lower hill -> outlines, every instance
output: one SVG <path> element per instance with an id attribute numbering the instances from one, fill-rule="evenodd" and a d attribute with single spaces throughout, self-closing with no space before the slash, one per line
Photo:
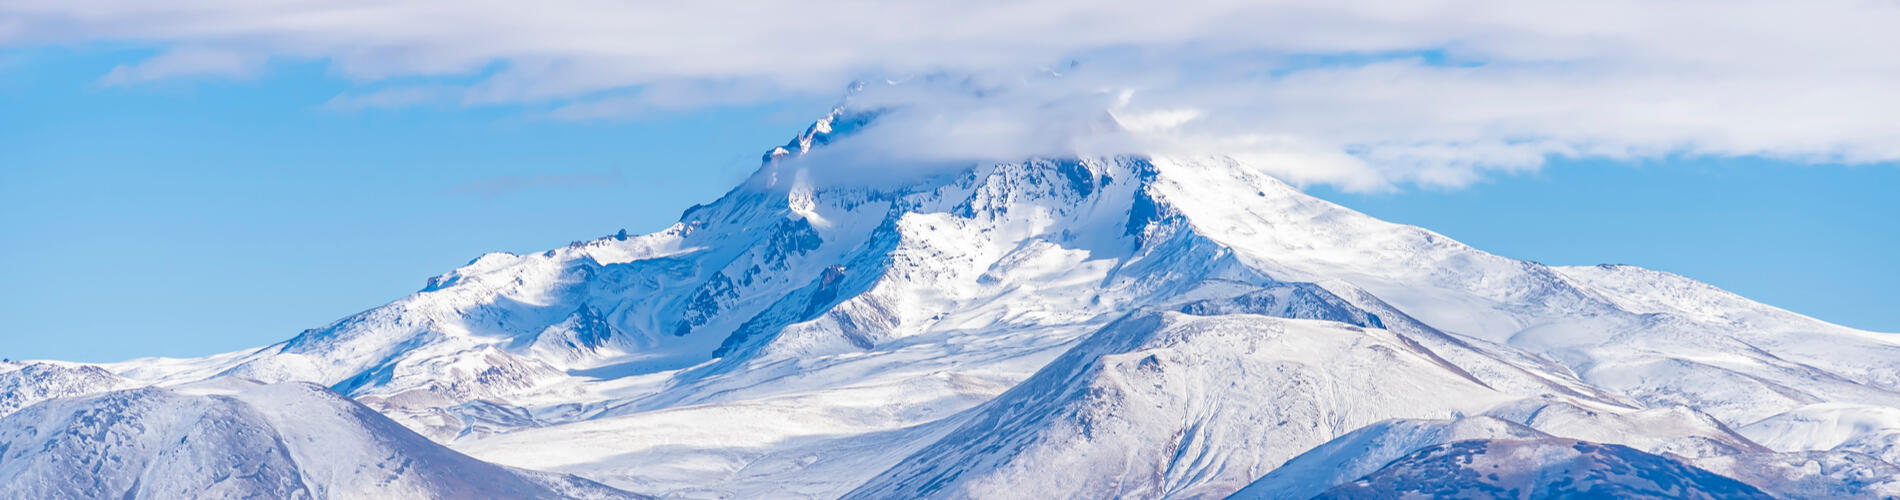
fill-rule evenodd
<path id="1" fill-rule="evenodd" d="M 0 419 L 0 498 L 64 499 L 69 498 L 563 498 L 618 499 L 639 497 L 577 477 L 515 469 L 483 462 L 444 447 L 329 389 L 308 383 L 254 384 L 226 379 L 213 386 L 131 389 L 42 402 Z"/>
<path id="2" fill-rule="evenodd" d="M 1361 479 L 1332 488 L 1315 498 L 1334 499 L 1360 499 L 1417 497 L 1459 499 L 1580 498 L 1675 499 L 1769 499 L 1774 498 L 1753 487 L 1664 456 L 1638 451 L 1629 447 L 1556 438 L 1524 440 L 1468 440 L 1428 447 L 1410 454 Z"/>

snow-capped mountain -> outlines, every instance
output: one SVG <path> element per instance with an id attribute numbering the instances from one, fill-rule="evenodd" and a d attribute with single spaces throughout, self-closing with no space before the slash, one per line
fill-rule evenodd
<path id="1" fill-rule="evenodd" d="M 1088 497 L 1219 498 L 1243 489 L 1262 497 L 1305 496 L 1443 465 L 1434 458 L 1393 470 L 1387 462 L 1462 440 L 1596 443 L 1583 459 L 1548 450 L 1519 454 L 1599 470 L 1592 460 L 1654 465 L 1714 488 L 1697 473 L 1743 481 L 1742 489 L 1792 497 L 1891 494 L 1880 478 L 1900 455 L 1900 337 L 1837 326 L 1753 302 L 1684 277 L 1626 266 L 1554 267 L 1489 254 L 1420 228 L 1387 223 L 1318 199 L 1229 158 L 1158 156 L 1039 158 L 923 170 L 880 183 L 838 182 L 810 152 L 844 144 L 880 114 L 847 105 L 764 157 L 763 166 L 740 186 L 655 234 L 602 237 L 535 254 L 492 253 L 435 278 L 413 295 L 262 348 L 197 359 L 147 359 L 95 366 L 61 363 L 7 365 L 0 405 L 0 429 L 41 429 L 35 420 L 90 411 L 107 400 L 156 409 L 126 417 L 132 422 L 228 412 L 238 433 L 298 432 L 242 412 L 254 390 L 199 396 L 192 387 L 311 382 L 343 394 L 448 448 L 511 469 L 487 477 L 547 477 L 521 470 L 570 474 L 635 494 L 696 498 Z M 0 483 L 82 492 L 14 465 L 14 456 L 43 437 L 0 433 Z M 110 451 L 154 463 L 181 464 L 155 445 Z M 154 423 L 124 439 L 156 443 L 186 427 Z M 336 432 L 361 440 L 390 430 L 356 423 Z M 496 467 L 473 460 L 438 462 L 448 476 L 458 467 Z M 173 475 L 213 474 L 214 463 Z M 287 458 L 276 472 L 308 464 Z"/>

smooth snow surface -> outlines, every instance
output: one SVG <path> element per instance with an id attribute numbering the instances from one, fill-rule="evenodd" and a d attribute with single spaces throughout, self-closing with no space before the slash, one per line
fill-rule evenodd
<path id="1" fill-rule="evenodd" d="M 117 494 L 161 464 L 173 491 L 214 492 L 228 456 L 158 445 L 192 428 L 174 421 L 212 414 L 242 436 L 299 433 L 253 403 L 257 383 L 310 383 L 341 393 L 424 437 L 401 449 L 326 447 L 324 469 L 297 455 L 307 448 L 223 446 L 261 469 L 242 491 L 277 493 L 364 484 L 365 492 L 447 496 L 467 478 L 545 477 L 465 459 L 444 460 L 413 482 L 383 482 L 373 465 L 431 442 L 492 464 L 578 476 L 635 494 L 685 498 L 1085 497 L 1220 498 L 1253 484 L 1250 497 L 1299 497 L 1346 484 L 1416 450 L 1463 439 L 1577 439 L 1698 465 L 1786 497 L 1886 496 L 1900 437 L 1900 342 L 1894 335 L 1848 329 L 1756 303 L 1680 276 L 1625 266 L 1554 267 L 1487 254 L 1421 228 L 1386 223 L 1310 196 L 1247 165 L 1220 157 L 1039 158 L 969 167 L 882 185 L 825 183 L 802 155 L 849 136 L 877 114 L 841 108 L 767 156 L 760 170 L 720 199 L 685 210 L 678 223 L 653 234 L 608 236 L 534 254 L 489 253 L 436 278 L 415 294 L 261 348 L 196 359 L 144 359 L 100 365 L 49 362 L 0 364 L 0 412 L 11 426 L 116 401 L 141 409 L 106 427 L 141 445 L 111 452 L 134 465 L 104 479 L 59 479 L 69 465 L 0 461 L 0 481 L 20 491 Z M 48 442 L 36 424 L 6 433 L 4 458 Z M 374 443 L 391 430 L 359 423 L 334 428 L 337 443 Z M 71 460 L 107 444 L 87 442 L 43 460 Z M 525 480 L 480 489 L 546 485 Z"/>

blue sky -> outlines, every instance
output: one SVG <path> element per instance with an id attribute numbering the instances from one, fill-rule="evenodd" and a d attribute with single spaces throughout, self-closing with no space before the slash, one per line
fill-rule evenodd
<path id="1" fill-rule="evenodd" d="M 100 88 L 94 80 L 125 58 L 122 54 L 49 51 L 11 56 L 0 83 L 0 233 L 0 316 L 11 318 L 0 340 L 0 357 L 103 361 L 150 355 L 200 355 L 266 344 L 417 290 L 427 277 L 453 269 L 485 251 L 533 251 L 606 234 L 662 228 L 688 206 L 714 198 L 751 171 L 760 152 L 790 136 L 830 106 L 824 101 L 706 111 L 659 120 L 591 124 L 525 119 L 519 110 L 427 109 L 341 113 L 320 106 L 343 86 L 314 68 L 287 68 L 264 79 L 235 82 L 191 82 L 132 88 Z M 538 186 L 499 192 L 486 187 L 521 179 L 553 180 Z"/>
<path id="2" fill-rule="evenodd" d="M 883 16 L 835 17 L 821 1 L 804 12 L 832 24 L 767 23 L 712 41 L 591 21 L 618 17 L 688 29 L 718 12 L 597 12 L 577 19 L 469 12 L 467 26 L 388 19 L 388 25 L 331 25 L 265 9 L 215 8 L 198 12 L 58 11 L 69 4 L 0 15 L 20 30 L 0 33 L 0 249 L 0 357 L 108 361 L 140 356 L 195 356 L 267 344 L 398 297 L 486 251 L 535 251 L 624 229 L 638 233 L 668 225 L 687 206 L 712 199 L 750 172 L 761 150 L 782 142 L 833 105 L 844 82 L 866 75 L 950 71 L 984 82 L 1108 47 L 1138 55 L 1091 59 L 1057 85 L 1017 87 L 982 102 L 942 101 L 939 114 L 886 145 L 913 155 L 916 137 L 932 137 L 960 155 L 983 143 L 996 155 L 1037 153 L 1046 125 L 1110 110 L 1123 123 L 1148 125 L 1160 139 L 1143 146 L 1297 159 L 1273 173 L 1312 185 L 1310 192 L 1388 220 L 1421 225 L 1491 252 L 1553 264 L 1627 263 L 1682 273 L 1766 302 L 1844 325 L 1900 332 L 1900 269 L 1889 255 L 1900 242 L 1900 166 L 1900 105 L 1889 90 L 1900 65 L 1856 51 L 1889 34 L 1877 20 L 1900 15 L 1813 7 L 1799 14 L 1866 20 L 1867 29 L 1761 31 L 1782 13 L 1747 11 L 1670 31 L 1609 32 L 1580 45 L 1545 12 L 1508 12 L 1477 21 L 1460 9 L 1408 19 L 1418 26 L 1395 26 L 1376 2 L 1310 18 L 1206 8 L 1133 13 L 1140 5 L 1072 6 L 1116 21 L 1171 16 L 1174 32 L 1129 30 L 1111 39 L 1070 25 L 1067 11 L 974 14 L 928 2 L 881 4 Z M 1006 145 L 964 134 L 968 125 L 1026 109 L 1059 111 L 1005 135 L 1034 138 Z M 1046 16 L 1048 30 L 1010 31 L 1005 45 L 964 25 L 1001 18 L 1032 24 Z M 1778 58 L 1779 36 L 1796 37 L 1825 57 Z M 910 30 L 876 30 L 892 16 L 936 19 Z M 839 33 L 868 38 L 857 44 L 785 44 Z M 1285 25 L 1275 30 L 1225 22 L 1244 14 Z M 413 15 L 463 7 L 455 2 L 417 2 Z M 1363 40 L 1333 36 L 1369 26 L 1384 30 Z M 1124 84 L 1141 92 L 1076 94 Z M 1643 15 L 1695 15 L 1666 5 Z M 229 29 L 201 32 L 215 16 Z M 1628 17 L 1610 10 L 1570 14 Z M 493 34 L 469 44 L 468 30 Z"/>

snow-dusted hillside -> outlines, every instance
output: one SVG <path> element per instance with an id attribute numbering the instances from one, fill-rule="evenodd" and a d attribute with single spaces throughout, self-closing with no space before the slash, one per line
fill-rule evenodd
<path id="1" fill-rule="evenodd" d="M 1772 499 L 1769 495 L 1743 483 L 1684 464 L 1679 461 L 1616 445 L 1606 445 L 1565 439 L 1547 438 L 1528 440 L 1470 440 L 1429 447 L 1409 454 L 1364 478 L 1328 490 L 1315 498 L 1336 499 L 1394 498 L 1400 497 L 1529 499 L 1536 498 L 1591 498 L 1708 500 L 1727 499 Z"/>
<path id="2" fill-rule="evenodd" d="M 44 400 L 83 395 L 106 391 L 137 384 L 98 367 L 63 363 L 35 362 L 30 363 L 10 362 L 0 362 L 0 417 L 4 417 L 22 408 Z"/>
<path id="3" fill-rule="evenodd" d="M 237 380 L 175 389 L 141 388 L 49 401 L 0 418 L 0 497 L 13 498 L 571 498 L 635 498 L 629 494 L 576 477 L 511 469 L 482 462 L 438 445 L 325 388 L 301 383 L 249 386 Z"/>
<path id="4" fill-rule="evenodd" d="M 222 408 L 232 422 L 263 422 L 244 415 L 245 394 L 176 393 L 211 384 L 304 382 L 328 387 L 451 449 L 491 463 L 575 475 L 639 494 L 692 498 L 1048 497 L 1217 498 L 1242 489 L 1263 497 L 1307 496 L 1356 479 L 1416 450 L 1460 439 L 1572 439 L 1621 445 L 1640 454 L 1701 466 L 1783 496 L 1881 495 L 1900 431 L 1900 339 L 1844 328 L 1747 300 L 1684 277 L 1626 266 L 1552 267 L 1485 253 L 1423 229 L 1384 222 L 1310 196 L 1231 158 L 1155 156 L 1037 158 L 923 170 L 876 183 L 840 182 L 811 151 L 842 144 L 880 115 L 847 105 L 769 154 L 758 172 L 718 200 L 686 210 L 678 223 L 649 235 L 612 235 L 530 255 L 491 253 L 433 279 L 415 294 L 261 348 L 197 359 L 144 359 L 96 366 L 62 363 L 4 365 L 0 412 L 27 407 L 5 421 L 74 412 L 107 399 L 150 409 L 121 422 L 168 432 L 167 416 Z M 0 482 L 76 489 L 53 479 L 3 462 Z M 154 444 L 114 452 L 144 462 L 178 464 Z M 282 425 L 236 423 L 241 432 L 292 432 Z M 15 433 L 0 443 L 16 451 L 40 438 Z M 342 433 L 357 441 L 382 431 L 365 424 Z M 334 454 L 376 464 L 385 455 Z M 481 462 L 448 461 L 440 474 Z"/>
<path id="5" fill-rule="evenodd" d="M 1335 486 L 1347 483 L 1377 471 L 1393 461 L 1420 449 L 1457 441 L 1496 439 L 1542 439 L 1550 436 L 1522 425 L 1492 417 L 1477 416 L 1450 420 L 1392 419 L 1365 426 L 1311 449 L 1288 461 L 1229 497 L 1237 500 L 1274 499 L 1299 500 L 1309 499 Z"/>

